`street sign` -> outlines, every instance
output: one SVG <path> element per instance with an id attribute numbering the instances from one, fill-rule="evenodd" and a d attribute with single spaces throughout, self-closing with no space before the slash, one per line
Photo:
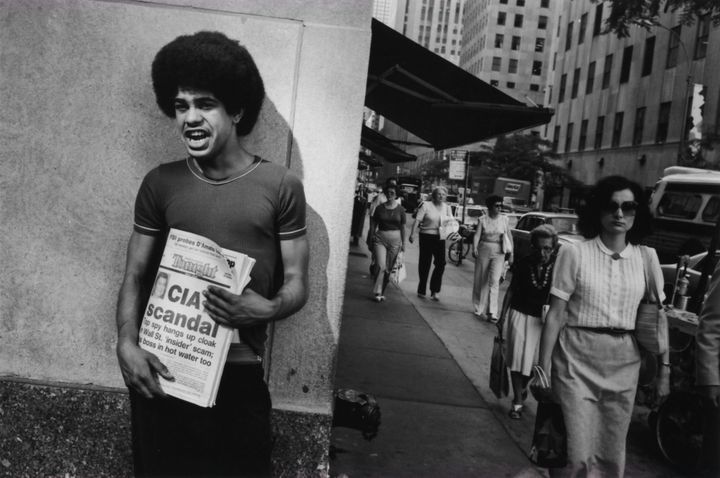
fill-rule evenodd
<path id="1" fill-rule="evenodd" d="M 449 160 L 448 179 L 455 180 L 464 180 L 466 176 L 466 163 L 467 151 L 459 151 L 455 150 L 450 152 L 449 156 Z"/>

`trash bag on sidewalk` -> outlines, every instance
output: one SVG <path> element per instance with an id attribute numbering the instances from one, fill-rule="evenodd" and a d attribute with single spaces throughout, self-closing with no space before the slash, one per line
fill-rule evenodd
<path id="1" fill-rule="evenodd" d="M 333 427 L 345 427 L 360 430 L 364 439 L 371 440 L 377 435 L 381 421 L 381 416 L 379 404 L 373 395 L 356 391 L 351 389 L 338 389 L 334 395 L 334 400 Z"/>

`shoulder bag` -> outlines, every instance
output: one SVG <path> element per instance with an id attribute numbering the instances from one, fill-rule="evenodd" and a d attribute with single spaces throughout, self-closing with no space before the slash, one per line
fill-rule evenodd
<path id="1" fill-rule="evenodd" d="M 503 216 L 505 219 L 505 230 L 502 235 L 502 253 L 509 254 L 513 253 L 513 244 L 509 236 L 511 233 L 509 229 L 509 221 L 507 220 L 507 216 Z"/>
<path id="2" fill-rule="evenodd" d="M 503 335 L 503 327 L 508 307 L 505 307 L 501 313 L 497 326 L 497 335 L 494 339 L 493 350 L 492 349 L 490 372 L 490 388 L 494 395 L 499 399 L 509 394 L 509 380 L 508 371 L 505 354 L 504 345 L 505 341 Z"/>
<path id="3" fill-rule="evenodd" d="M 634 335 L 640 346 L 652 354 L 659 355 L 668 350 L 668 322 L 665 312 L 659 299 L 660 295 L 659 284 L 656 283 L 655 276 L 652 270 L 653 265 L 649 251 L 646 246 L 640 246 L 642 257 L 646 288 L 645 295 L 638 308 Z"/>
<path id="4" fill-rule="evenodd" d="M 458 231 L 459 229 L 459 222 L 451 215 L 447 214 L 449 207 L 446 203 L 440 218 L 439 235 L 439 239 L 443 240 L 447 239 L 449 235 Z"/>

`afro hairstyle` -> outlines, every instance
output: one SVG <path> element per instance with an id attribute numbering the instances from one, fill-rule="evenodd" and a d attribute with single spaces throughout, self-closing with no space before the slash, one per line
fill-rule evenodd
<path id="1" fill-rule="evenodd" d="M 179 89 L 188 89 L 210 92 L 221 102 L 229 114 L 244 113 L 236 126 L 236 132 L 239 137 L 251 132 L 257 120 L 265 95 L 264 84 L 253 58 L 244 46 L 219 32 L 201 31 L 191 35 L 181 35 L 160 49 L 152 64 L 152 80 L 157 102 L 161 110 L 169 117 L 175 117 L 174 101 Z"/>

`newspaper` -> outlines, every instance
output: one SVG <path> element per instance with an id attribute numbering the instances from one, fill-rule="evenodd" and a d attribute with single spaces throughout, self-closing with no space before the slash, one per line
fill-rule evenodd
<path id="1" fill-rule="evenodd" d="M 228 289 L 232 293 L 239 294 L 250 281 L 250 272 L 256 260 L 244 254 L 222 248 L 212 241 L 202 236 L 175 229 L 170 229 L 152 292 L 143 317 L 139 337 L 139 346 L 156 355 L 172 374 L 176 380 L 170 381 L 158 376 L 161 388 L 167 394 L 204 407 L 213 407 L 234 330 L 213 321 L 202 305 L 204 299 L 203 292 L 210 285 Z"/>

